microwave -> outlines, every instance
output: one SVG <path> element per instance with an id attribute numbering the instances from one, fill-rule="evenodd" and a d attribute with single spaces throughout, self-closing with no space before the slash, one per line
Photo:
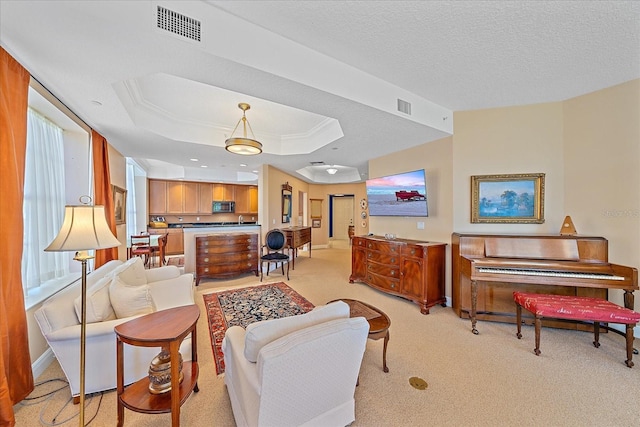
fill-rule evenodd
<path id="1" fill-rule="evenodd" d="M 235 209 L 235 202 L 233 201 L 213 201 L 212 204 L 212 213 L 234 213 Z"/>

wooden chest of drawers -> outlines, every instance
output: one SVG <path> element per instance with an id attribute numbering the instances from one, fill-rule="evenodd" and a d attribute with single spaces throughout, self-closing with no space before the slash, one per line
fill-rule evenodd
<path id="1" fill-rule="evenodd" d="M 428 242 L 405 239 L 396 239 L 390 240 L 380 236 L 358 236 L 353 238 L 352 247 L 352 273 L 349 279 L 350 283 L 359 281 L 379 290 L 411 300 L 420 306 L 421 313 L 428 314 L 429 308 L 436 304 L 445 304 L 445 243 Z"/>
<path id="2" fill-rule="evenodd" d="M 258 273 L 259 249 L 259 234 L 239 233 L 230 233 L 226 234 L 215 234 L 196 237 L 196 286 L 202 277 L 216 278 L 225 278 L 252 271 L 257 277 Z"/>

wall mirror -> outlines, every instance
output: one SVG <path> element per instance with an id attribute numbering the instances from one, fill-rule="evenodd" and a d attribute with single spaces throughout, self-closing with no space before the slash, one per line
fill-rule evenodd
<path id="1" fill-rule="evenodd" d="M 323 199 L 310 199 L 310 217 L 313 219 L 321 219 L 322 217 L 322 203 Z"/>
<path id="2" fill-rule="evenodd" d="M 292 211 L 292 187 L 287 183 L 283 184 L 282 189 L 282 223 L 290 223 L 291 219 Z"/>

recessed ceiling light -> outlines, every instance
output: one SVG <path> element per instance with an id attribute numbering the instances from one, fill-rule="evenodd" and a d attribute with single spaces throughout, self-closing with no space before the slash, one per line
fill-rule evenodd
<path id="1" fill-rule="evenodd" d="M 92 100 L 91 103 L 96 106 L 101 106 L 103 105 L 100 101 L 94 100 Z"/>
<path id="2" fill-rule="evenodd" d="M 248 164 L 241 163 L 240 166 L 242 167 L 246 167 L 247 165 Z"/>
<path id="3" fill-rule="evenodd" d="M 196 158 L 191 158 L 190 160 L 194 162 L 198 162 L 200 160 Z"/>
<path id="4" fill-rule="evenodd" d="M 202 165 L 199 167 L 203 168 L 207 168 L 209 166 L 205 165 Z"/>
<path id="5" fill-rule="evenodd" d="M 254 170 L 251 172 L 255 173 L 259 173 L 259 171 L 258 170 Z"/>

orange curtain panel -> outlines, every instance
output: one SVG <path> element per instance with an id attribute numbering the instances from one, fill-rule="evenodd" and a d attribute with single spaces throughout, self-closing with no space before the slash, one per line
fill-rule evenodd
<path id="1" fill-rule="evenodd" d="M 104 137 L 94 130 L 92 130 L 92 146 L 93 158 L 94 180 L 94 205 L 104 205 L 107 223 L 114 236 L 117 236 L 114 211 L 112 190 L 110 178 L 108 143 Z M 95 268 L 99 267 L 111 260 L 118 259 L 118 247 L 96 250 L 95 263 Z"/>
<path id="2" fill-rule="evenodd" d="M 28 335 L 21 274 L 21 264 L 23 241 L 23 223 L 22 210 L 24 190 L 24 175 L 26 147 L 28 95 L 30 74 L 0 46 L 0 193 L 2 197 L 0 203 L 0 290 L 0 426 L 15 426 L 13 405 L 24 399 L 34 388 L 28 341 Z"/>

